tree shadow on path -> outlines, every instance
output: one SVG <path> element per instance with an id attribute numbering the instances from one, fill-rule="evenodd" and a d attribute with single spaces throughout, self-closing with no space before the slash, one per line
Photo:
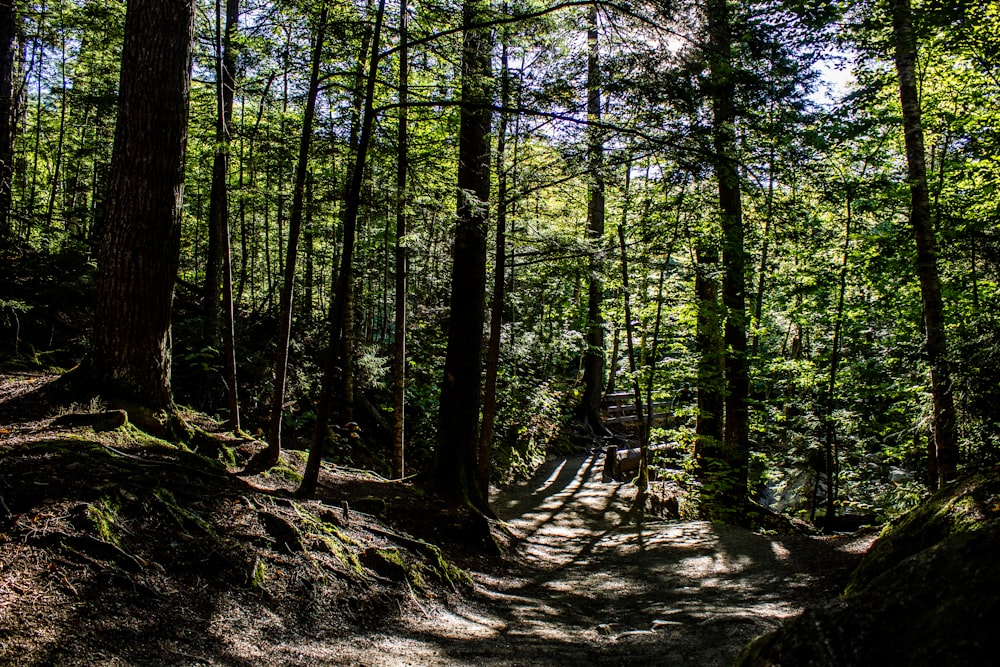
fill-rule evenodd
<path id="1" fill-rule="evenodd" d="M 602 483 L 599 457 L 582 457 L 551 461 L 529 482 L 499 493 L 492 505 L 517 538 L 519 564 L 508 577 L 480 578 L 486 602 L 414 622 L 406 637 L 414 664 L 567 665 L 728 665 L 748 641 L 800 612 L 805 606 L 835 596 L 862 551 L 855 539 L 759 535 L 746 530 L 702 521 L 667 521 L 644 512 L 635 487 L 624 483 Z"/>

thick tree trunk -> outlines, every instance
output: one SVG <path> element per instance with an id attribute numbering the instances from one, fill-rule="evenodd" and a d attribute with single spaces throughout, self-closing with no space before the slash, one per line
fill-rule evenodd
<path id="1" fill-rule="evenodd" d="M 438 435 L 433 468 L 433 484 L 437 493 L 453 502 L 467 504 L 489 515 L 488 498 L 484 497 L 478 482 L 478 438 L 481 384 L 483 320 L 485 307 L 486 249 L 490 180 L 491 78 L 491 47 L 489 29 L 475 26 L 485 21 L 490 5 L 484 0 L 465 0 L 463 7 L 462 83 L 459 144 L 457 225 L 454 244 L 448 340 L 438 419 Z"/>
<path id="2" fill-rule="evenodd" d="M 735 129 L 735 88 L 732 67 L 732 40 L 727 0 L 709 0 L 707 7 L 710 39 L 710 88 L 713 117 L 713 139 L 722 231 L 723 289 L 722 300 L 725 311 L 724 337 L 726 386 L 724 396 L 725 415 L 724 440 L 719 469 L 720 476 L 713 485 L 709 511 L 722 519 L 736 521 L 742 517 L 746 508 L 749 452 L 748 410 L 749 378 L 748 373 L 745 290 L 746 259 Z"/>
<path id="3" fill-rule="evenodd" d="M 174 412 L 170 381 L 170 329 L 173 288 L 178 267 L 194 13 L 192 0 L 133 0 L 127 7 L 119 99 L 119 109 L 109 181 L 106 224 L 100 248 L 94 335 L 90 358 L 93 376 L 104 392 L 152 408 Z"/>
<path id="4" fill-rule="evenodd" d="M 936 258 L 936 243 L 931 221 L 923 135 L 916 77 L 916 42 L 912 27 L 910 0 L 892 0 L 896 68 L 899 79 L 911 200 L 910 220 L 917 248 L 917 270 L 923 305 L 926 350 L 930 368 L 935 450 L 939 484 L 944 484 L 956 478 L 959 455 L 956 431 L 956 416 L 949 369 L 944 309 Z"/>
<path id="5" fill-rule="evenodd" d="M 604 286 L 604 265 L 602 248 L 605 225 L 604 147 L 599 130 L 593 125 L 588 127 L 588 168 L 589 186 L 588 190 L 587 231 L 588 240 L 593 246 L 589 262 L 589 274 L 586 349 L 584 355 L 584 388 L 579 411 L 583 422 L 600 435 L 608 432 L 602 421 L 600 411 L 603 394 L 605 348 L 602 306 Z M 601 82 L 598 22 L 596 4 L 588 9 L 588 51 L 587 106 L 588 120 L 595 123 L 601 120 Z"/>
<path id="6" fill-rule="evenodd" d="M 478 480 L 482 495 L 488 499 L 496 414 L 497 382 L 500 363 L 500 352 L 506 281 L 506 237 L 508 194 L 508 184 L 505 160 L 508 118 L 506 113 L 501 113 L 499 125 L 496 155 L 497 181 L 497 215 L 495 245 L 495 262 L 490 313 L 490 326 L 488 338 L 482 413 L 482 423 L 479 438 Z M 510 104 L 510 77 L 507 38 L 505 34 L 501 57 L 501 108 L 508 108 Z"/>

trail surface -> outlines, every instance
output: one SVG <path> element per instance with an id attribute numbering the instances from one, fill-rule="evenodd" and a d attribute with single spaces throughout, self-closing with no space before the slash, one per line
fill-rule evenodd
<path id="1" fill-rule="evenodd" d="M 529 482 L 495 496 L 492 506 L 519 538 L 524 566 L 503 574 L 473 573 L 483 600 L 448 609 L 428 608 L 423 616 L 408 618 L 403 627 L 357 637 L 337 651 L 345 664 L 371 665 L 458 666 L 622 665 L 705 666 L 730 664 L 746 642 L 813 604 L 838 594 L 847 574 L 870 544 L 871 538 L 840 537 L 764 536 L 740 529 L 697 521 L 665 521 L 633 509 L 636 488 L 628 484 L 602 483 L 600 456 L 549 461 Z"/>

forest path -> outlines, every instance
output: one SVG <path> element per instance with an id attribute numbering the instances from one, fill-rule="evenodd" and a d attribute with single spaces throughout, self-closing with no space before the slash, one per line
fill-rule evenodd
<path id="1" fill-rule="evenodd" d="M 636 488 L 628 484 L 602 482 L 602 455 L 548 461 L 530 481 L 496 495 L 492 507 L 520 539 L 524 566 L 505 575 L 473 574 L 485 600 L 454 609 L 428 609 L 423 618 L 411 618 L 390 633 L 358 637 L 340 654 L 349 665 L 527 665 L 729 665 L 749 639 L 773 628 L 808 605 L 833 597 L 873 538 L 843 537 L 767 536 L 736 528 L 697 521 L 667 521 L 633 510 Z"/>

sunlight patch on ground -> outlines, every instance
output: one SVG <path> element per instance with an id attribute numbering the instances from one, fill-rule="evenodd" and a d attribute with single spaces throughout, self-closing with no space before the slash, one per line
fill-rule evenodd
<path id="1" fill-rule="evenodd" d="M 782 561 L 788 560 L 791 556 L 791 553 L 785 546 L 778 542 L 772 540 L 771 545 L 771 550 L 777 560 Z"/>

